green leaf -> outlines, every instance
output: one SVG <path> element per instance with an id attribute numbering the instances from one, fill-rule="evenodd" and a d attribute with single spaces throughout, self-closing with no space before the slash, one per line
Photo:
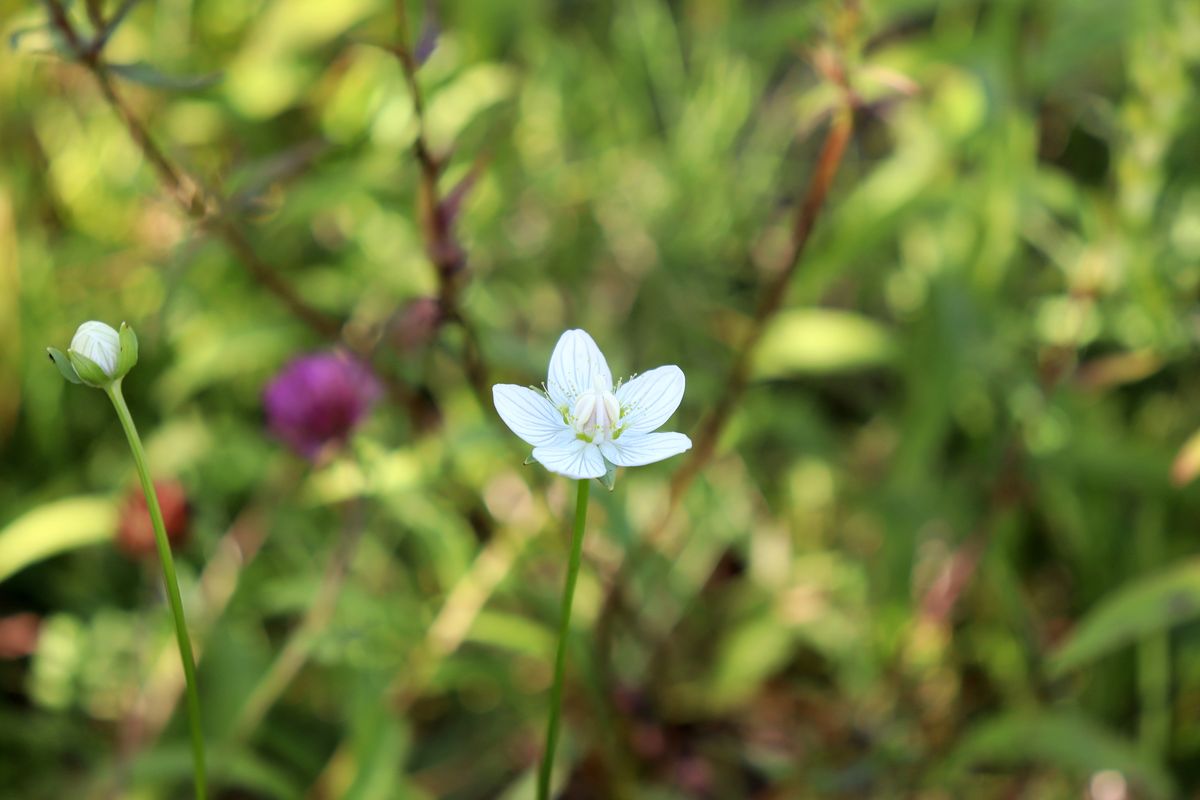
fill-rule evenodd
<path id="1" fill-rule="evenodd" d="M 254 796 L 284 800 L 300 796 L 300 791 L 293 778 L 277 766 L 247 750 L 215 749 L 210 752 L 208 769 L 211 780 L 232 788 L 243 789 Z M 130 778 L 134 785 L 142 789 L 188 780 L 193 772 L 190 750 L 181 745 L 167 744 L 144 752 L 135 759 L 130 770 Z"/>
<path id="2" fill-rule="evenodd" d="M 1084 777 L 1103 770 L 1116 770 L 1141 789 L 1145 797 L 1166 799 L 1175 795 L 1172 780 L 1163 766 L 1133 745 L 1086 718 L 1066 713 L 1038 711 L 1003 715 L 983 722 L 971 729 L 947 762 L 950 773 L 964 773 L 972 768 L 986 766 L 1016 767 L 1033 764 L 1059 768 Z"/>
<path id="3" fill-rule="evenodd" d="M 752 357 L 752 374 L 761 380 L 808 374 L 823 374 L 885 366 L 892 360 L 895 350 L 887 330 L 869 318 L 849 312 L 818 309 L 798 309 L 781 312 L 768 326 Z"/>
<path id="4" fill-rule="evenodd" d="M 60 32 L 53 24 L 48 22 L 19 28 L 11 32 L 8 37 L 9 46 L 12 51 L 27 55 L 51 56 L 56 55 L 65 59 L 73 59 L 75 55 L 73 49 Z M 33 39 L 28 43 L 26 39 Z"/>
<path id="5" fill-rule="evenodd" d="M 555 636 L 542 625 L 532 622 L 528 618 L 499 611 L 481 610 L 477 616 L 469 631 L 467 639 L 472 642 L 491 645 L 538 658 L 547 657 L 553 653 L 555 644 Z"/>
<path id="6" fill-rule="evenodd" d="M 712 710 L 727 710 L 748 699 L 768 677 L 784 666 L 794 650 L 797 637 L 768 610 L 747 620 L 722 638 L 714 658 L 712 673 L 705 686 L 704 697 Z"/>
<path id="7" fill-rule="evenodd" d="M 82 384 L 82 382 L 77 374 L 68 357 L 58 349 L 50 347 L 46 349 L 50 358 L 65 379 L 74 384 Z"/>
<path id="8" fill-rule="evenodd" d="M 170 75 L 163 73 L 152 65 L 140 61 L 126 64 L 106 64 L 106 69 L 122 78 L 154 88 L 175 91 L 198 91 L 212 86 L 220 81 L 222 77 L 220 72 L 192 76 L 186 75 Z"/>
<path id="9" fill-rule="evenodd" d="M 108 21 L 103 32 L 103 41 L 106 42 L 120 27 L 133 9 L 139 4 L 140 0 L 125 0 Z"/>
<path id="10" fill-rule="evenodd" d="M 115 502 L 107 497 L 83 496 L 59 500 L 36 508 L 13 521 L 0 532 L 0 582 L 33 563 L 70 550 L 111 539 L 116 525 L 117 513 Z"/>
<path id="11" fill-rule="evenodd" d="M 1137 581 L 1114 592 L 1100 602 L 1075 629 L 1070 637 L 1052 656 L 1049 665 L 1050 674 L 1057 676 L 1174 625 L 1200 618 L 1200 560 L 1193 560 L 1161 573 Z"/>
<path id="12" fill-rule="evenodd" d="M 120 345 L 116 371 L 116 377 L 123 377 L 136 365 L 138 358 L 138 342 L 135 332 L 123 321 L 119 329 Z"/>
<path id="13" fill-rule="evenodd" d="M 98 388 L 106 386 L 112 382 L 113 378 L 105 373 L 101 367 L 89 358 L 68 348 L 67 355 L 72 367 L 82 383 Z"/>
<path id="14" fill-rule="evenodd" d="M 9 34 L 8 41 L 10 49 L 15 52 L 19 52 L 22 40 L 31 35 L 42 33 L 48 36 L 52 34 L 53 30 L 52 26 L 48 23 L 45 23 L 16 29 Z"/>

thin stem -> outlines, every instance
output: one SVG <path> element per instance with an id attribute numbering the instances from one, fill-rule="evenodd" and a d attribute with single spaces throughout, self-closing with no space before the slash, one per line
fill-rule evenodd
<path id="1" fill-rule="evenodd" d="M 206 796 L 205 752 L 193 652 L 186 624 L 178 581 L 161 511 L 151 478 L 142 444 L 121 390 L 121 380 L 116 380 L 106 391 L 115 409 L 127 438 L 145 496 L 155 535 L 155 539 L 174 622 L 177 640 L 185 678 L 189 724 L 193 757 L 195 792 L 196 800 L 203 800 Z"/>
<path id="2" fill-rule="evenodd" d="M 549 796 L 551 774 L 558 737 L 570 620 L 574 593 L 582 556 L 582 544 L 585 527 L 590 483 L 589 479 L 578 480 L 578 489 L 573 537 L 567 576 L 562 599 L 560 627 L 546 737 L 546 747 L 539 773 L 537 800 L 548 800 Z"/>
<path id="3" fill-rule="evenodd" d="M 467 275 L 467 254 L 457 239 L 454 228 L 455 213 L 450 207 L 458 202 L 453 197 L 444 195 L 438 184 L 443 171 L 445 161 L 433 152 L 428 135 L 425 113 L 425 103 L 418 76 L 419 66 L 411 48 L 411 36 L 405 0 L 396 0 L 397 38 L 393 51 L 399 62 L 410 94 L 417 130 L 412 149 L 420 171 L 418 192 L 421 226 L 427 254 L 436 271 L 438 304 L 442 310 L 440 324 L 454 324 L 461 328 L 464 336 L 463 369 L 469 385 L 481 407 L 491 408 L 491 397 L 487 363 L 484 359 L 479 335 L 464 312 L 461 301 L 461 294 Z M 485 160 L 476 162 L 472 175 L 480 168 Z"/>

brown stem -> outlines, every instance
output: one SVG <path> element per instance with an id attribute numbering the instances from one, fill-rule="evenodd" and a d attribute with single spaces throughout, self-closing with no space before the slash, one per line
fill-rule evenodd
<path id="1" fill-rule="evenodd" d="M 601 652 L 610 650 L 615 619 L 630 573 L 649 558 L 655 548 L 673 549 L 668 533 L 669 525 L 680 502 L 693 481 L 712 458 L 719 438 L 748 385 L 751 356 L 767 325 L 780 308 L 789 285 L 795 274 L 841 163 L 853 130 L 853 98 L 846 92 L 844 102 L 833 117 L 804 198 L 797 212 L 788 245 L 786 266 L 764 287 L 748 332 L 735 356 L 722 392 L 712 411 L 701 424 L 692 449 L 671 482 L 667 507 L 660 521 L 622 562 L 613 575 L 596 627 Z"/>
<path id="2" fill-rule="evenodd" d="M 59 0 L 45 0 L 51 23 L 63 36 L 72 52 L 81 58 L 86 49 L 83 45 L 82 41 L 67 16 L 66 9 Z"/>
<path id="3" fill-rule="evenodd" d="M 221 202 L 203 189 L 198 182 L 171 161 L 157 145 L 147 130 L 118 92 L 106 69 L 97 61 L 88 64 L 109 104 L 123 120 L 130 135 L 154 170 L 160 181 L 187 216 L 203 221 L 221 238 L 258 283 L 277 298 L 294 316 L 323 338 L 334 340 L 340 339 L 341 323 L 337 319 L 306 302 L 275 269 L 262 260 L 236 224 L 221 212 Z"/>
<path id="4" fill-rule="evenodd" d="M 437 297 L 441 312 L 440 322 L 458 325 L 464 334 L 463 369 L 477 400 L 484 409 L 490 405 L 488 370 L 477 331 L 463 312 L 460 301 L 460 294 L 466 270 L 466 254 L 454 235 L 453 215 L 438 185 L 443 167 L 442 161 L 434 155 L 428 141 L 425 117 L 425 103 L 417 75 L 418 67 L 410 46 L 411 37 L 405 0 L 396 0 L 397 41 L 392 50 L 399 62 L 412 100 L 417 133 L 413 146 L 413 153 L 420 171 L 420 181 L 418 189 L 421 224 L 427 254 L 435 269 L 438 283 Z"/>
<path id="5" fill-rule="evenodd" d="M 76 60 L 92 73 L 106 101 L 123 122 L 131 138 L 153 170 L 160 184 L 188 217 L 204 225 L 221 239 L 258 284 L 271 294 L 295 317 L 320 337 L 335 342 L 342 342 L 342 324 L 340 320 L 310 304 L 294 290 L 280 272 L 261 258 L 236 222 L 225 213 L 223 200 L 203 187 L 201 183 L 173 161 L 158 145 L 148 130 L 121 95 L 100 57 L 100 51 L 116 23 L 129 12 L 137 0 L 125 0 L 111 20 L 103 26 L 95 41 L 90 44 L 84 42 L 69 19 L 61 0 L 45 0 L 51 22 L 68 44 Z M 431 418 L 429 397 L 413 389 L 394 376 L 384 374 L 383 378 L 388 385 L 391 395 L 406 408 L 415 419 Z"/>
<path id="6" fill-rule="evenodd" d="M 153 169 L 160 183 L 189 217 L 202 220 L 215 215 L 216 219 L 209 225 L 227 244 L 259 284 L 273 294 L 299 319 L 324 338 L 335 339 L 340 337 L 341 325 L 338 320 L 304 301 L 279 274 L 259 257 L 234 223 L 220 214 L 221 204 L 218 199 L 205 191 L 199 183 L 173 162 L 157 144 L 144 125 L 121 96 L 95 49 L 85 46 L 68 17 L 60 0 L 46 0 L 52 23 L 62 34 L 72 49 L 77 60 L 92 73 L 106 101 L 122 120 L 130 136 Z"/>
<path id="7" fill-rule="evenodd" d="M 791 281 L 798 269 L 800 262 L 841 162 L 853 129 L 853 109 L 848 102 L 835 114 L 826 137 L 813 175 L 794 222 L 786 256 L 786 266 L 764 288 L 751 323 L 750 329 L 736 354 L 722 393 L 708 416 L 700 425 L 693 448 L 684 463 L 672 479 L 667 518 L 671 515 L 690 484 L 711 458 L 720 436 L 748 385 L 751 357 L 769 322 L 781 307 Z M 668 520 L 664 519 L 658 530 L 663 530 Z"/>

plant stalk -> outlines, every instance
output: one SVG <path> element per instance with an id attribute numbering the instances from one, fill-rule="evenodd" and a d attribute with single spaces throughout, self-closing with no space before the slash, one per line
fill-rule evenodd
<path id="1" fill-rule="evenodd" d="M 582 545 L 585 528 L 590 483 L 589 479 L 578 480 L 578 490 L 573 535 L 566 582 L 562 598 L 560 626 L 546 736 L 546 746 L 539 772 L 537 800 L 549 800 L 550 785 L 554 758 L 559 732 L 567 646 L 574 593 L 582 558 Z"/>
<path id="2" fill-rule="evenodd" d="M 185 678 L 187 704 L 193 761 L 195 796 L 198 800 L 205 800 L 207 794 L 205 766 L 205 750 L 193 652 L 185 620 L 182 600 L 170 547 L 161 510 L 149 471 L 143 446 L 121 390 L 121 380 L 116 380 L 106 390 L 127 437 L 146 500 L 153 527 L 169 603 L 173 616 L 177 640 Z"/>

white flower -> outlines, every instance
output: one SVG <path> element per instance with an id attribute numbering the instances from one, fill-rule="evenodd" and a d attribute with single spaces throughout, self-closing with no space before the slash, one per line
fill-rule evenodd
<path id="1" fill-rule="evenodd" d="M 544 393 L 518 385 L 502 384 L 493 386 L 494 403 L 501 418 L 514 433 L 534 447 L 532 457 L 553 472 L 575 479 L 600 478 L 606 474 L 609 465 L 632 467 L 656 462 L 691 449 L 691 439 L 678 432 L 653 432 L 667 421 L 680 404 L 686 383 L 683 372 L 675 365 L 661 366 L 615 386 L 607 362 L 592 338 L 583 330 L 567 330 L 560 338 L 551 357 Z"/>
<path id="2" fill-rule="evenodd" d="M 116 375 L 121 346 L 120 336 L 117 330 L 103 322 L 95 321 L 88 321 L 79 326 L 70 344 L 70 349 L 92 361 L 110 378 Z"/>

